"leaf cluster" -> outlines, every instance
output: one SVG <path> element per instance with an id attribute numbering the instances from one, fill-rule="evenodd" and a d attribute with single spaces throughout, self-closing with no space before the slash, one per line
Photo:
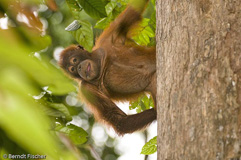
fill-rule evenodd
<path id="1" fill-rule="evenodd" d="M 0 21 L 2 25 L 2 20 L 8 21 L 5 27 L 0 26 L 0 158 L 5 154 L 35 154 L 46 155 L 48 159 L 87 159 L 83 157 L 90 159 L 94 159 L 90 152 L 92 152 L 89 148 L 90 143 L 94 143 L 88 133 L 91 133 L 94 122 L 93 117 L 83 113 L 84 111 L 81 103 L 77 101 L 76 84 L 71 80 L 66 77 L 58 67 L 55 59 L 53 59 L 52 52 L 57 48 L 73 43 L 74 39 L 69 36 L 69 33 L 64 32 L 64 28 L 72 16 L 69 12 L 67 4 L 62 0 L 56 0 L 59 5 L 55 4 L 54 0 L 23 0 L 19 1 L 3 0 L 0 3 Z M 107 150 L 109 154 L 118 157 L 113 148 L 107 147 L 104 144 L 102 151 L 98 153 L 105 158 L 104 152 Z M 73 125 L 73 120 L 76 115 L 81 118 L 82 126 Z M 113 141 L 109 136 L 107 141 Z M 86 128 L 88 134 L 82 127 Z"/>
<path id="2" fill-rule="evenodd" d="M 150 96 L 146 95 L 143 95 L 139 97 L 138 100 L 132 101 L 130 103 L 129 108 L 130 110 L 135 109 L 136 109 L 136 112 L 139 113 L 147 109 L 154 108 L 154 104 L 152 98 Z"/>
<path id="3" fill-rule="evenodd" d="M 66 0 L 67 3 L 75 19 L 68 28 L 73 25 L 77 21 L 79 23 L 78 27 L 71 27 L 71 29 L 66 29 L 73 34 L 78 43 L 82 45 L 86 49 L 90 52 L 94 44 L 94 35 L 98 35 L 97 34 L 93 28 L 98 29 L 104 30 L 126 7 L 129 1 L 125 0 L 114 0 L 106 1 L 84 0 Z M 140 23 L 137 28 L 133 29 L 130 34 L 133 40 L 139 45 L 155 45 L 155 5 L 153 0 L 149 3 L 147 11 L 146 16 Z M 94 22 L 93 24 L 83 19 L 80 15 L 80 11 L 84 12 L 90 16 Z M 151 16 L 150 14 L 151 11 Z"/>

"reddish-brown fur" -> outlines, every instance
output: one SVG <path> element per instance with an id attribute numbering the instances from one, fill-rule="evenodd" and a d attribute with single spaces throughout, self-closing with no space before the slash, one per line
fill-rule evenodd
<path id="1" fill-rule="evenodd" d="M 88 81 L 77 75 L 69 74 L 80 83 L 80 97 L 91 109 L 97 119 L 113 127 L 118 134 L 122 135 L 126 133 L 130 133 L 144 128 L 156 119 L 156 109 L 150 109 L 140 113 L 132 115 L 127 115 L 116 106 L 111 100 L 129 100 L 135 98 L 139 95 L 145 93 L 150 93 L 155 103 L 156 99 L 156 52 L 154 47 L 136 46 L 127 36 L 131 27 L 141 20 L 141 14 L 129 6 L 102 34 L 98 39 L 92 53 L 89 53 L 77 46 L 71 46 L 64 50 L 61 55 L 60 66 L 68 72 L 69 58 L 72 54 L 78 56 L 81 60 L 86 59 L 90 59 L 91 63 L 95 63 L 99 69 L 97 74 Z M 82 69 L 78 68 L 78 69 L 83 71 Z"/>

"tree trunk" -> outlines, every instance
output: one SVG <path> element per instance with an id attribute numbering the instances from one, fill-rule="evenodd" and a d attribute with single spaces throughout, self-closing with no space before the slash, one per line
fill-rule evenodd
<path id="1" fill-rule="evenodd" d="M 178 0 L 159 0 L 157 3 L 157 62 L 157 78 L 158 84 L 157 88 L 158 124 L 158 160 L 241 160 L 241 0 Z"/>

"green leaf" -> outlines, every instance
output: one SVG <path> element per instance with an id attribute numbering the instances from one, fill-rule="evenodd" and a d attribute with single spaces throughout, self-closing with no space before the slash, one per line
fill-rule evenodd
<path id="1" fill-rule="evenodd" d="M 139 106 L 140 104 L 141 110 L 146 110 L 146 107 L 144 103 L 142 102 L 144 101 L 140 101 Z"/>
<path id="2" fill-rule="evenodd" d="M 156 12 L 154 11 L 151 16 L 150 21 L 150 23 L 149 23 L 151 27 L 155 29 L 156 27 Z"/>
<path id="3" fill-rule="evenodd" d="M 54 94 L 58 95 L 62 95 L 68 93 L 72 91 L 75 91 L 75 88 L 69 79 L 61 73 L 61 71 L 55 67 L 46 60 L 41 61 L 34 57 L 29 56 L 29 53 L 31 53 L 31 51 L 27 46 L 22 43 L 20 43 L 16 37 L 15 32 L 11 32 L 12 30 L 10 29 L 8 30 L 0 30 L 0 62 L 3 66 L 1 67 L 7 67 L 12 65 L 16 66 L 21 70 L 25 72 L 33 79 L 41 86 L 44 87 L 44 86 L 48 86 L 48 90 L 49 90 Z M 4 37 L 8 37 L 7 39 Z M 47 63 L 42 63 L 45 62 Z"/>
<path id="4" fill-rule="evenodd" d="M 42 36 L 42 35 L 37 34 L 34 32 L 22 26 L 16 27 L 15 32 L 20 36 L 16 38 L 21 38 L 21 41 L 25 43 L 33 52 L 36 51 L 42 50 L 46 48 L 50 45 L 51 45 L 52 41 L 51 37 L 47 35 Z"/>
<path id="5" fill-rule="evenodd" d="M 155 137 L 145 144 L 142 149 L 141 154 L 149 155 L 155 153 L 157 150 L 157 136 L 155 136 Z"/>
<path id="6" fill-rule="evenodd" d="M 117 2 L 112 2 L 108 3 L 105 7 L 105 8 L 107 15 L 111 14 L 116 7 L 117 6 Z"/>
<path id="7" fill-rule="evenodd" d="M 100 19 L 96 24 L 94 28 L 103 29 L 104 29 L 120 14 L 126 7 L 126 3 L 128 2 L 122 1 L 110 0 L 112 1 L 108 3 L 105 7 L 106 13 L 107 13 L 107 17 Z"/>
<path id="8" fill-rule="evenodd" d="M 65 105 L 60 103 L 48 103 L 48 105 L 47 103 L 48 107 L 44 108 L 45 113 L 46 113 L 50 116 L 56 117 L 67 118 L 65 119 L 69 121 L 72 120 L 72 118 L 69 112 L 69 111 Z"/>
<path id="9" fill-rule="evenodd" d="M 103 29 L 104 29 L 109 25 L 113 18 L 111 13 L 110 15 L 109 13 L 108 17 L 103 18 L 101 19 L 96 23 L 94 28 Z"/>
<path id="10" fill-rule="evenodd" d="M 34 51 L 38 51 L 44 49 L 50 45 L 51 45 L 52 41 L 51 37 L 47 35 L 43 36 L 32 35 L 28 34 L 29 38 L 30 39 L 31 39 L 32 44 L 34 48 L 33 49 Z"/>
<path id="11" fill-rule="evenodd" d="M 79 44 L 83 46 L 86 50 L 91 51 L 91 50 L 93 46 L 93 36 L 94 38 L 93 34 L 92 25 L 87 21 L 82 21 L 78 20 L 78 22 L 79 22 L 81 26 L 78 30 L 74 31 L 71 31 L 71 32 L 74 36 L 76 40 L 77 40 Z"/>
<path id="12" fill-rule="evenodd" d="M 39 108 L 39 104 L 36 103 L 32 97 L 27 94 L 36 93 L 35 85 L 29 84 L 29 80 L 24 76 L 22 74 L 18 69 L 14 68 L 9 69 L 0 70 L 0 75 L 1 79 L 0 84 L 1 91 L 0 98 L 0 126 L 9 136 L 13 140 L 19 145 L 32 153 L 47 154 L 50 159 L 58 159 L 59 155 L 55 153 L 60 152 L 60 150 L 54 137 L 51 136 L 49 132 L 49 123 L 48 119 Z M 25 88 L 23 87 L 28 86 Z"/>
<path id="13" fill-rule="evenodd" d="M 85 143 L 87 141 L 88 133 L 83 129 L 77 126 L 71 124 L 69 125 L 65 126 L 67 127 L 63 127 L 60 125 L 55 129 L 58 131 L 64 133 L 71 139 L 74 144 L 79 145 Z"/>
<path id="14" fill-rule="evenodd" d="M 151 108 L 150 103 L 150 101 L 153 99 L 150 99 L 146 96 L 145 95 L 142 99 L 143 104 L 144 102 L 145 108 L 146 109 L 150 109 Z"/>
<path id="15" fill-rule="evenodd" d="M 80 19 L 80 12 L 81 12 L 83 8 L 78 4 L 77 0 L 66 0 L 67 3 L 75 19 Z"/>
<path id="16" fill-rule="evenodd" d="M 154 6 L 156 1 L 156 0 L 151 0 L 151 2 Z"/>
<path id="17" fill-rule="evenodd" d="M 100 0 L 77 0 L 78 3 L 82 6 L 86 13 L 90 15 L 92 17 L 98 19 L 102 18 L 107 16 L 105 11 L 105 7 L 104 3 Z"/>
<path id="18" fill-rule="evenodd" d="M 139 103 L 138 101 L 132 101 L 131 103 L 130 101 L 129 109 L 131 110 L 137 108 Z"/>
<path id="19" fill-rule="evenodd" d="M 132 37 L 132 38 L 137 44 L 142 45 L 148 45 L 150 42 L 150 38 L 155 37 L 155 32 L 150 28 L 149 23 L 150 19 L 144 18 L 141 23 L 139 28 L 135 29 L 132 34 L 136 36 Z"/>
<path id="20" fill-rule="evenodd" d="M 105 7 L 106 12 L 108 16 L 104 18 L 101 19 L 96 23 L 94 28 L 103 29 L 105 29 L 111 22 L 114 18 L 113 13 L 114 10 L 117 6 L 117 2 L 109 2 Z"/>
<path id="21" fill-rule="evenodd" d="M 136 109 L 137 113 L 141 112 L 147 109 L 153 108 L 154 106 L 152 98 L 147 96 L 148 95 L 142 95 L 137 99 L 139 100 L 131 101 L 129 107 L 130 110 L 135 109 Z"/>
<path id="22" fill-rule="evenodd" d="M 150 103 L 150 108 L 154 108 L 155 107 L 154 104 L 153 100 L 151 98 Z"/>

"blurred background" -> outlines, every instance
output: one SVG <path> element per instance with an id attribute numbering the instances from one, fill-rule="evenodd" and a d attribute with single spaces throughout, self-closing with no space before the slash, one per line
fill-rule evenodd
<path id="1" fill-rule="evenodd" d="M 156 123 L 154 123 L 145 131 L 119 137 L 115 134 L 113 130 L 104 127 L 100 124 L 96 123 L 92 115 L 89 111 L 78 99 L 78 88 L 77 83 L 71 80 L 64 75 L 57 64 L 60 52 L 66 47 L 72 44 L 80 44 L 90 51 L 93 46 L 95 38 L 99 36 L 103 30 L 126 7 L 128 0 L 104 0 L 100 1 L 90 0 L 0 0 L 0 160 L 7 154 L 22 155 L 22 154 L 45 155 L 47 159 L 57 159 L 112 160 L 145 159 L 152 160 L 156 159 Z M 139 28 L 133 31 L 133 40 L 139 45 L 155 45 L 155 0 L 149 2 L 149 3 Z M 118 103 L 119 107 L 128 114 L 132 114 L 153 107 L 153 103 L 149 96 L 143 95 L 136 101 L 128 103 Z M 77 22 L 80 27 L 71 28 L 72 31 L 65 31 L 67 30 Z"/>

